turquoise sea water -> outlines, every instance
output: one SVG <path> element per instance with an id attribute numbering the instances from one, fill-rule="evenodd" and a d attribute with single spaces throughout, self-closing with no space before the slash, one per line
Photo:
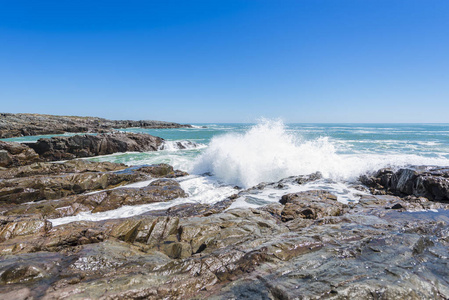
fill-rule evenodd
<path id="1" fill-rule="evenodd" d="M 433 157 L 442 157 L 449 158 L 449 124 L 285 124 L 285 130 L 294 135 L 300 140 L 305 141 L 326 137 L 337 146 L 337 153 L 393 153 L 416 154 Z M 204 126 L 208 128 L 180 129 L 149 129 L 133 128 L 121 130 L 132 132 L 146 133 L 162 137 L 167 140 L 190 140 L 207 145 L 213 137 L 229 133 L 243 133 L 257 124 L 233 124 L 193 124 L 198 127 Z"/>

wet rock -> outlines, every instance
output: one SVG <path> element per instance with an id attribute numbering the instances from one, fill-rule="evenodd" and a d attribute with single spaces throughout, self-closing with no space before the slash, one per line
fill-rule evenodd
<path id="1" fill-rule="evenodd" d="M 284 222 L 292 220 L 296 218 L 313 219 L 321 218 L 327 216 L 337 216 L 342 214 L 345 207 L 346 206 L 337 201 L 337 197 L 329 192 L 321 190 L 315 190 L 309 191 L 284 195 L 279 202 L 284 205 L 281 215 L 282 219 Z"/>
<path id="2" fill-rule="evenodd" d="M 135 182 L 138 178 L 138 174 L 101 173 L 97 172 L 93 173 L 89 172 L 83 173 L 73 173 L 61 175 L 42 175 L 10 179 L 6 179 L 0 182 L 0 203 L 20 203 L 38 201 L 48 199 L 57 199 L 75 194 L 80 194 L 84 192 L 104 189 L 127 183 Z"/>
<path id="3" fill-rule="evenodd" d="M 32 299 L 31 292 L 29 288 L 21 288 L 23 289 L 15 290 L 3 293 L 0 294 L 4 299 L 15 300 L 30 300 Z"/>
<path id="4" fill-rule="evenodd" d="M 382 169 L 370 176 L 366 175 L 362 176 L 360 179 L 364 184 L 372 188 L 373 193 L 378 193 L 379 190 L 402 196 L 412 195 L 416 197 L 425 197 L 433 201 L 449 201 L 449 168 L 418 166 L 393 171 L 390 169 Z"/>
<path id="5" fill-rule="evenodd" d="M 123 133 L 112 133 L 110 134 L 86 135 L 78 135 L 67 137 L 56 137 L 39 139 L 36 143 L 30 143 L 29 146 L 35 150 L 40 157 L 48 161 L 62 160 L 71 159 L 79 157 L 90 157 L 100 155 L 105 155 L 120 152 L 136 151 L 140 152 L 149 151 L 156 151 L 163 141 L 161 138 L 145 134 Z"/>
<path id="6" fill-rule="evenodd" d="M 186 197 L 188 195 L 179 186 L 178 182 L 172 182 L 172 185 L 158 186 L 149 185 L 146 187 L 137 189 L 133 188 L 125 188 L 115 189 L 104 192 L 100 195 L 80 197 L 77 201 L 87 206 L 95 207 L 91 212 L 100 212 L 118 208 L 125 205 L 136 205 L 157 202 L 164 202 L 178 198 Z M 96 200 L 101 196 L 101 201 Z"/>
<path id="7" fill-rule="evenodd" d="M 200 216 L 203 215 L 211 210 L 211 205 L 205 204 L 184 203 L 186 204 L 182 204 L 175 206 L 174 206 L 166 210 L 166 214 L 169 216 L 186 217 Z"/>
<path id="8" fill-rule="evenodd" d="M 90 194 L 76 195 L 65 197 L 55 200 L 40 201 L 35 203 L 26 203 L 0 208 L 0 212 L 3 208 L 3 214 L 8 216 L 29 214 L 34 215 L 39 215 L 43 218 L 51 218 L 49 219 L 71 216 L 83 212 L 100 212 L 115 209 L 125 205 L 135 205 L 159 202 L 164 202 L 188 196 L 180 187 L 176 181 L 170 180 L 164 181 L 163 185 L 151 185 L 141 188 L 117 188 Z M 125 179 L 128 178 L 129 174 L 121 174 L 119 178 Z M 90 181 L 88 187 L 97 186 L 95 181 Z M 125 181 L 119 183 L 132 182 L 131 181 Z M 105 184 L 104 188 L 110 186 Z M 103 186 L 98 187 L 103 189 Z"/>
<path id="9" fill-rule="evenodd" d="M 32 149 L 25 145 L 18 143 L 12 142 L 8 142 L 0 141 L 0 167 L 9 167 L 26 165 L 31 163 L 40 161 L 39 155 Z"/>
<path id="10" fill-rule="evenodd" d="M 51 223 L 46 220 L 38 219 L 33 219 L 25 218 L 21 219 L 7 218 L 3 217 L 0 221 L 0 243 L 18 236 L 23 236 L 44 233 L 51 229 Z"/>
<path id="11" fill-rule="evenodd" d="M 0 282 L 4 284 L 18 283 L 22 283 L 37 280 L 42 278 L 46 275 L 44 271 L 37 266 L 29 265 L 16 265 L 18 266 L 13 266 L 1 272 L 0 278 Z"/>
<path id="12" fill-rule="evenodd" d="M 6 167 L 12 165 L 13 161 L 12 157 L 11 156 L 8 152 L 9 151 L 4 150 L 0 150 L 0 167 Z"/>
<path id="13" fill-rule="evenodd" d="M 137 237 L 140 228 L 142 224 L 142 220 L 135 220 L 131 219 L 123 222 L 114 227 L 110 235 L 129 243 L 133 243 Z"/>
<path id="14" fill-rule="evenodd" d="M 76 222 L 55 227 L 45 232 L 15 236 L 0 243 L 0 273 L 15 268 L 22 271 L 29 267 L 36 267 L 42 273 L 29 271 L 31 281 L 26 277 L 5 276 L 9 278 L 23 278 L 0 286 L 0 299 L 5 294 L 27 288 L 23 293 L 31 297 L 47 299 L 75 298 L 132 299 L 318 299 L 449 299 L 449 285 L 446 279 L 449 275 L 449 210 L 444 209 L 445 204 L 432 202 L 424 198 L 411 196 L 407 199 L 391 195 L 365 195 L 357 202 L 346 206 L 336 201 L 336 197 L 325 191 L 309 191 L 285 195 L 280 202 L 258 209 L 238 208 L 206 214 L 212 206 L 186 205 L 175 207 L 162 216 L 145 215 L 98 222 Z M 111 190 L 77 197 L 94 197 L 82 203 L 101 203 Z M 163 180 L 144 188 L 171 188 L 171 180 Z M 290 204 L 299 207 L 288 214 L 283 211 Z M 439 211 L 424 211 L 430 204 L 437 205 Z M 304 209 L 313 210 L 313 218 L 305 218 Z M 294 216 L 289 222 L 282 222 L 281 217 Z M 139 194 L 135 188 L 132 197 Z M 228 207 L 226 202 L 218 207 Z"/>
<path id="15" fill-rule="evenodd" d="M 72 160 L 62 163 L 56 163 L 40 162 L 24 166 L 17 167 L 13 167 L 0 171 L 0 179 L 9 179 L 21 177 L 20 178 L 41 175 L 56 175 L 74 173 L 97 172 L 106 172 L 117 171 L 125 169 L 127 165 L 107 162 L 93 162 L 85 160 Z"/>
<path id="16" fill-rule="evenodd" d="M 169 178 L 175 178 L 184 176 L 188 175 L 188 173 L 178 170 L 174 170 L 172 166 L 165 164 L 161 163 L 163 164 L 158 164 L 147 166 L 142 167 L 137 169 L 137 171 L 143 172 L 143 173 L 151 175 L 152 177 L 156 177 L 158 178 L 162 177 Z"/>

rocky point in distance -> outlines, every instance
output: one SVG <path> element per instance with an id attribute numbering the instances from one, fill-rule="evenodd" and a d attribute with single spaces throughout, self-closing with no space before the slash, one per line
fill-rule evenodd
<path id="1" fill-rule="evenodd" d="M 41 140 L 34 145 L 0 142 L 0 254 L 0 299 L 304 299 L 449 299 L 449 169 L 424 166 L 416 166 L 398 170 L 384 169 L 361 177 L 355 187 L 361 191 L 359 203 L 338 203 L 336 195 L 323 190 L 312 190 L 296 193 L 286 193 L 274 203 L 260 208 L 227 209 L 238 197 L 250 197 L 256 190 L 275 189 L 282 191 L 286 185 L 302 185 L 322 179 L 319 173 L 291 177 L 272 183 L 263 183 L 246 190 L 235 190 L 235 194 L 212 205 L 191 203 L 127 218 L 98 221 L 79 221 L 61 225 L 52 225 L 51 219 L 74 216 L 87 212 L 103 212 L 120 207 L 167 201 L 188 196 L 176 180 L 188 174 L 165 164 L 132 167 L 108 162 L 92 162 L 75 158 L 92 156 L 124 151 L 157 151 L 163 140 L 154 136 L 116 133 L 62 137 Z M 145 187 L 131 188 L 125 185 L 151 179 Z"/>
<path id="2" fill-rule="evenodd" d="M 6 138 L 35 135 L 58 134 L 62 134 L 66 132 L 77 133 L 101 133 L 112 132 L 118 128 L 129 128 L 133 127 L 148 128 L 174 128 L 191 127 L 191 125 L 160 121 L 146 120 L 135 121 L 131 120 L 108 120 L 103 118 L 93 117 L 65 116 L 61 116 L 38 114 L 33 114 L 21 113 L 17 114 L 7 113 L 0 113 L 0 138 Z"/>

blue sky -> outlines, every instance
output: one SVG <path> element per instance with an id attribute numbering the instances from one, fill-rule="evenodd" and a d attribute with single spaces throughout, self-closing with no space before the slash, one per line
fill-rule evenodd
<path id="1" fill-rule="evenodd" d="M 288 122 L 449 122 L 449 0 L 307 0 L 237 1 L 233 0 L 89 1 L 42 1 L 0 0 L 0 112 L 21 112 L 99 116 L 114 119 L 152 119 L 183 122 L 254 122 L 258 117 L 280 118 Z"/>

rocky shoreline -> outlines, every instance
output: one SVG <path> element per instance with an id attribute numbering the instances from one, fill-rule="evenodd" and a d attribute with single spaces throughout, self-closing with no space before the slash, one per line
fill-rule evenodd
<path id="1" fill-rule="evenodd" d="M 24 136 L 55 134 L 63 134 L 67 132 L 76 133 L 102 133 L 113 132 L 119 128 L 130 128 L 134 127 L 159 129 L 172 128 L 192 127 L 191 125 L 168 122 L 148 120 L 132 121 L 134 120 L 108 120 L 103 118 L 93 117 L 62 116 L 35 114 L 28 114 L 22 113 L 18 114 L 6 113 L 0 113 L 0 138 L 8 138 Z"/>
<path id="2" fill-rule="evenodd" d="M 235 199 L 251 195 L 255 190 L 272 189 L 283 190 L 286 184 L 299 186 L 322 179 L 319 173 L 303 176 L 290 177 L 274 183 L 264 183 L 247 190 L 235 190 L 235 195 L 214 204 L 184 204 L 127 218 L 98 221 L 79 221 L 56 226 L 49 220 L 89 212 L 102 212 L 129 205 L 164 202 L 187 195 L 175 179 L 188 175 L 165 164 L 133 167 L 107 162 L 92 162 L 73 158 L 99 155 L 120 151 L 144 151 L 157 150 L 161 142 L 158 138 L 126 134 L 100 134 L 95 136 L 63 137 L 42 140 L 30 147 L 23 144 L 0 142 L 1 167 L 0 176 L 0 298 L 5 299 L 449 299 L 449 169 L 419 166 L 397 170 L 385 169 L 359 178 L 360 200 L 356 203 L 343 204 L 329 191 L 317 190 L 285 194 L 274 203 L 256 209 L 248 208 L 228 209 Z M 148 181 L 144 187 L 132 188 L 127 184 Z M 51 162 L 62 159 L 66 162 Z"/>

